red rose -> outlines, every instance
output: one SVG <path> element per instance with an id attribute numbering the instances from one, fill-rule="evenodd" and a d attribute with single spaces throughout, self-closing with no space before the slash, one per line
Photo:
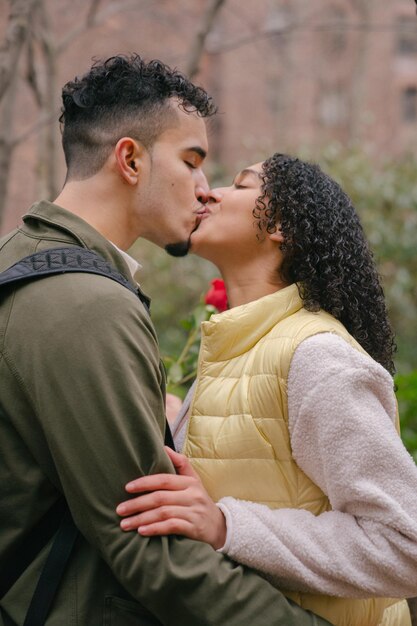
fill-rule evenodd
<path id="1" fill-rule="evenodd" d="M 211 287 L 207 292 L 205 296 L 205 303 L 213 306 L 218 309 L 219 312 L 222 312 L 228 309 L 227 295 L 223 279 L 216 278 L 211 281 Z"/>

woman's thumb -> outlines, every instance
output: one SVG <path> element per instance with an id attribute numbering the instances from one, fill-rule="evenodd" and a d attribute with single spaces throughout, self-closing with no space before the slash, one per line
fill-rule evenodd
<path id="1" fill-rule="evenodd" d="M 188 459 L 185 455 L 176 452 L 169 447 L 168 446 L 164 446 L 166 452 L 173 464 L 175 468 L 178 475 L 190 476 L 196 478 L 198 477 L 195 471 L 192 467 Z"/>

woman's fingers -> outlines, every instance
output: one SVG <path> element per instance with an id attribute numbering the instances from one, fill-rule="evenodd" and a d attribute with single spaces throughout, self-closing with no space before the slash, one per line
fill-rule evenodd
<path id="1" fill-rule="evenodd" d="M 137 497 L 118 506 L 117 511 L 120 515 L 128 516 L 120 522 L 121 528 L 126 531 L 137 529 L 140 534 L 149 536 L 163 534 L 181 534 L 193 539 L 207 542 L 216 549 L 224 545 L 227 531 L 224 516 L 217 506 L 201 488 L 196 488 L 183 491 L 170 491 L 156 492 Z"/>
<path id="2" fill-rule="evenodd" d="M 144 536 L 150 536 L 171 535 L 173 534 L 185 536 L 191 539 L 200 540 L 198 537 L 194 536 L 194 530 L 192 525 L 184 520 L 175 518 L 164 521 L 158 522 L 138 528 L 138 533 Z"/>
<path id="3" fill-rule="evenodd" d="M 190 506 L 193 501 L 193 493 L 188 490 L 182 490 L 170 491 L 156 491 L 122 502 L 117 506 L 116 511 L 119 515 L 124 517 L 145 511 L 155 509 L 162 507 L 175 505 L 180 506 Z"/>
<path id="4" fill-rule="evenodd" d="M 167 506 L 156 508 L 158 509 L 147 510 L 139 514 L 123 519 L 120 524 L 121 528 L 126 531 L 148 526 L 148 525 L 163 522 L 170 520 L 174 521 L 180 519 L 185 522 L 190 523 L 190 516 L 188 507 Z M 174 530 L 174 524 L 170 527 Z"/>
<path id="5" fill-rule="evenodd" d="M 193 539 L 207 542 L 216 549 L 224 545 L 227 530 L 225 519 L 221 511 L 212 500 L 186 457 L 166 447 L 166 451 L 178 474 L 161 474 L 142 477 L 131 482 L 126 485 L 126 490 L 131 493 L 143 494 L 119 504 L 116 510 L 118 514 L 124 518 L 120 524 L 123 530 L 132 530 L 137 528 L 140 533 L 147 536 L 165 534 L 181 534 Z"/>
<path id="6" fill-rule="evenodd" d="M 179 490 L 187 488 L 189 486 L 191 477 L 187 476 L 181 476 L 174 474 L 153 474 L 155 475 L 144 476 L 130 482 L 124 487 L 130 493 L 139 493 L 158 490 Z"/>
<path id="7" fill-rule="evenodd" d="M 165 445 L 165 449 L 176 470 L 177 474 L 157 474 L 141 477 L 130 482 L 124 488 L 130 493 L 140 493 L 158 490 L 181 490 L 193 485 L 194 482 L 201 483 L 200 479 L 187 458 L 183 455 L 174 451 Z"/>

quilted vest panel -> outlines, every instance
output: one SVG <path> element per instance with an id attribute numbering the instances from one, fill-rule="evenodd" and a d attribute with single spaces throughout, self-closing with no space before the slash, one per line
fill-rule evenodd
<path id="1" fill-rule="evenodd" d="M 359 351 L 365 351 L 349 334 L 340 322 L 325 312 L 312 313 L 303 309 L 296 285 L 292 286 L 248 304 L 214 316 L 202 325 L 202 336 L 198 377 L 183 451 L 190 459 L 212 498 L 216 501 L 225 496 L 266 504 L 272 508 L 304 508 L 317 515 L 331 508 L 327 496 L 306 476 L 293 459 L 288 426 L 287 381 L 291 360 L 297 346 L 306 338 L 322 332 L 334 332 Z M 302 606 L 322 616 L 338 626 L 378 626 L 382 622 L 384 610 L 397 600 L 381 599 L 363 600 L 343 599 L 307 594 L 284 592 L 289 597 Z"/>

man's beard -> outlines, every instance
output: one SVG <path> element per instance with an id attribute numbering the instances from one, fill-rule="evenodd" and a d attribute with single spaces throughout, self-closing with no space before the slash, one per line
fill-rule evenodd
<path id="1" fill-rule="evenodd" d="M 190 249 L 191 245 L 190 238 L 188 240 L 180 242 L 165 245 L 165 251 L 172 256 L 177 257 L 183 257 L 187 255 Z"/>

